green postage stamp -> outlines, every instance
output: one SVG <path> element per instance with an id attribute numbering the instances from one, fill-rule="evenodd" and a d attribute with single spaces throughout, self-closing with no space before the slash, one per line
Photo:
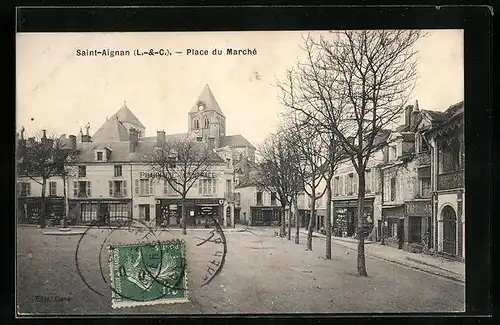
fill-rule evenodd
<path id="1" fill-rule="evenodd" d="M 110 272 L 112 295 L 112 308 L 188 302 L 185 243 L 181 239 L 172 241 L 122 245 L 114 245 L 109 247 L 110 259 Z"/>

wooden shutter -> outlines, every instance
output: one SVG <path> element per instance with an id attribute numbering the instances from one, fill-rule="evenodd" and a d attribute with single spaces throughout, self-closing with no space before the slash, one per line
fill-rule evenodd
<path id="1" fill-rule="evenodd" d="M 135 179 L 135 194 L 138 195 L 139 195 L 139 179 Z"/>
<path id="2" fill-rule="evenodd" d="M 26 183 L 26 190 L 27 188 L 26 192 L 26 196 L 31 196 L 31 183 Z"/>
<path id="3" fill-rule="evenodd" d="M 127 181 L 123 181 L 122 183 L 123 185 L 123 195 L 125 196 L 129 195 L 127 193 Z"/>
<path id="4" fill-rule="evenodd" d="M 75 197 L 78 196 L 78 183 L 75 181 L 73 181 L 73 194 Z"/>
<path id="5" fill-rule="evenodd" d="M 89 196 L 90 198 L 91 194 L 91 182 L 89 181 L 87 181 L 87 196 Z"/>
<path id="6" fill-rule="evenodd" d="M 217 179 L 212 179 L 213 185 L 213 194 L 216 195 L 217 193 Z"/>
<path id="7" fill-rule="evenodd" d="M 164 180 L 164 184 L 163 186 L 164 190 L 164 194 L 167 195 L 168 193 L 168 181 L 166 180 Z"/>
<path id="8" fill-rule="evenodd" d="M 203 192 L 203 180 L 201 179 L 199 179 L 198 193 L 201 195 Z"/>
<path id="9" fill-rule="evenodd" d="M 109 181 L 109 196 L 113 196 L 114 195 L 113 182 L 114 181 Z"/>
<path id="10" fill-rule="evenodd" d="M 149 184 L 149 195 L 153 195 L 153 183 L 152 179 L 150 179 L 148 180 Z"/>

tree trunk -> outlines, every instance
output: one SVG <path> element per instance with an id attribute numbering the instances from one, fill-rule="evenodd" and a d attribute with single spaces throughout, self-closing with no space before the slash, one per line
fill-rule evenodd
<path id="1" fill-rule="evenodd" d="M 40 215 L 39 220 L 40 224 L 40 228 L 45 228 L 46 226 L 46 219 L 45 215 L 46 211 L 46 204 L 45 200 L 46 192 L 46 179 L 43 179 L 42 182 L 41 200 Z"/>
<path id="2" fill-rule="evenodd" d="M 312 250 L 312 239 L 313 225 L 313 221 L 315 217 L 315 207 L 316 199 L 315 195 L 312 195 L 311 198 L 311 208 L 309 221 L 308 225 L 307 240 L 307 248 L 308 250 Z M 313 194 L 315 193 L 315 189 L 310 193 L 314 193 Z"/>
<path id="3" fill-rule="evenodd" d="M 330 224 L 331 218 L 331 195 L 332 197 L 331 182 L 329 181 L 327 182 L 326 195 L 327 199 L 326 210 L 325 226 L 326 234 L 326 251 L 325 255 L 326 259 L 331 259 L 331 222 Z"/>
<path id="4" fill-rule="evenodd" d="M 289 204 L 289 213 L 288 224 L 287 239 L 290 240 L 291 240 L 291 226 L 293 213 L 291 208 L 291 204 Z"/>
<path id="5" fill-rule="evenodd" d="M 280 216 L 281 221 L 280 230 L 280 237 L 285 237 L 285 233 L 286 229 L 285 224 L 285 207 L 286 206 L 282 205 L 282 208 Z"/>
<path id="6" fill-rule="evenodd" d="M 298 244 L 299 244 L 300 228 L 300 216 L 298 210 L 297 201 L 297 197 L 295 196 L 293 200 L 293 205 L 295 220 L 295 230 L 296 234 L 295 235 L 295 243 Z"/>
<path id="7" fill-rule="evenodd" d="M 183 195 L 181 202 L 181 220 L 182 230 L 182 234 L 185 235 L 187 234 L 186 229 L 186 213 L 185 200 L 185 196 Z"/>
<path id="8" fill-rule="evenodd" d="M 364 244 L 364 208 L 365 186 L 365 178 L 364 171 L 360 171 L 358 174 L 358 183 L 359 181 L 358 190 L 358 230 L 357 228 L 358 242 L 357 265 L 358 276 L 367 276 L 365 261 Z"/>

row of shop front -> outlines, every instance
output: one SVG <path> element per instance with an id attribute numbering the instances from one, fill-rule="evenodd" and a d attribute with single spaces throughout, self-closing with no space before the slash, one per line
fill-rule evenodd
<path id="1" fill-rule="evenodd" d="M 159 199 L 149 198 L 148 200 L 144 200 L 133 203 L 132 199 L 90 199 L 68 200 L 68 224 L 77 225 L 83 225 L 96 223 L 107 224 L 121 223 L 125 220 L 137 219 L 160 227 L 181 227 L 182 205 L 181 199 Z M 184 206 L 186 210 L 186 227 L 209 227 L 214 219 L 228 227 L 232 227 L 234 223 L 234 208 L 221 198 L 211 199 L 186 199 Z M 41 198 L 18 198 L 18 223 L 38 224 L 41 211 Z M 64 215 L 65 206 L 63 197 L 46 197 L 46 219 L 56 224 Z"/>

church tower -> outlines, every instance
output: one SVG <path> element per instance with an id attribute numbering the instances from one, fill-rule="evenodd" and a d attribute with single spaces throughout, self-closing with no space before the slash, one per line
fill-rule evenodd
<path id="1" fill-rule="evenodd" d="M 211 147 L 216 148 L 220 147 L 220 139 L 225 136 L 226 124 L 225 117 L 208 85 L 206 85 L 191 109 L 188 114 L 189 126 L 189 134 L 194 135 L 198 141 L 208 142 Z"/>

